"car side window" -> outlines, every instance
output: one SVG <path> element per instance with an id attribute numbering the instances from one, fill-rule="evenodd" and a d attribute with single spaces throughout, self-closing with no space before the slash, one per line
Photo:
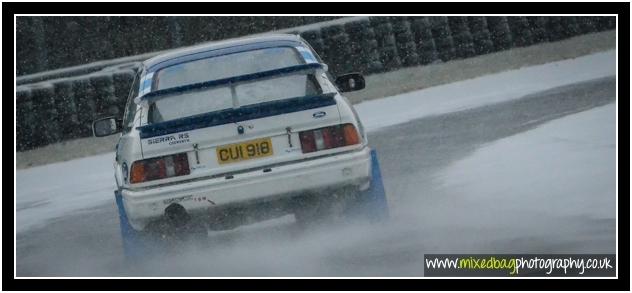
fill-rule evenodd
<path id="1" fill-rule="evenodd" d="M 128 98 L 124 115 L 123 120 L 123 129 L 122 133 L 125 134 L 129 132 L 132 129 L 134 120 L 135 114 L 137 110 L 137 105 L 134 101 L 134 99 L 138 94 L 139 90 L 140 72 L 135 77 Z"/>

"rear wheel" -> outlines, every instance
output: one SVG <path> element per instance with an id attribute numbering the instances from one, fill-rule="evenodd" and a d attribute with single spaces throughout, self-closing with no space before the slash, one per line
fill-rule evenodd
<path id="1" fill-rule="evenodd" d="M 388 217 L 388 213 L 385 199 L 380 197 L 380 195 L 375 193 L 372 185 L 370 188 L 364 191 L 358 191 L 353 199 L 348 203 L 344 212 L 345 219 L 349 221 L 371 222 L 372 223 L 383 221 Z"/>
<path id="2" fill-rule="evenodd" d="M 241 225 L 244 217 L 247 217 L 243 209 L 237 208 L 226 208 L 222 209 L 209 211 L 207 220 L 210 230 L 217 231 L 230 230 L 235 228 Z"/>
<path id="3" fill-rule="evenodd" d="M 356 220 L 373 222 L 372 223 L 384 221 L 389 218 L 387 200 L 382 180 L 381 172 L 376 152 L 372 149 L 371 154 L 372 167 L 371 170 L 371 181 L 369 187 L 365 190 L 359 190 L 356 186 L 351 186 L 337 190 L 333 192 L 322 194 L 314 194 L 306 195 L 296 199 L 296 207 L 294 213 L 297 223 L 304 226 L 314 224 L 342 220 L 341 219 L 354 221 Z"/>
<path id="4" fill-rule="evenodd" d="M 330 213 L 331 213 L 329 203 L 327 199 L 322 199 L 315 195 L 310 194 L 295 199 L 294 216 L 298 225 L 305 227 L 318 223 L 320 223 L 327 219 Z"/>
<path id="5" fill-rule="evenodd" d="M 305 195 L 296 199 L 294 214 L 296 220 L 299 225 L 306 226 L 320 224 L 337 222 L 345 219 L 348 206 L 355 201 L 359 193 L 355 187 L 347 187 L 325 193 Z"/>

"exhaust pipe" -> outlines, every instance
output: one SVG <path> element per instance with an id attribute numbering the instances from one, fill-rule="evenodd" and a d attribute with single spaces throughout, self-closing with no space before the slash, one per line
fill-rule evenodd
<path id="1" fill-rule="evenodd" d="M 187 212 L 185 208 L 181 205 L 176 203 L 171 203 L 166 209 L 165 207 L 164 213 L 166 218 L 170 224 L 177 228 L 183 227 L 190 221 L 191 217 Z"/>

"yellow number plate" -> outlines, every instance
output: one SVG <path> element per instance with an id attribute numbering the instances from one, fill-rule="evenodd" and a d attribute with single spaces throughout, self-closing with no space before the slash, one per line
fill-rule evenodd
<path id="1" fill-rule="evenodd" d="M 217 159 L 220 164 L 232 163 L 251 159 L 265 157 L 273 155 L 272 143 L 270 138 L 263 138 L 265 139 L 260 139 L 248 141 L 236 144 L 226 145 L 217 147 L 216 150 Z"/>

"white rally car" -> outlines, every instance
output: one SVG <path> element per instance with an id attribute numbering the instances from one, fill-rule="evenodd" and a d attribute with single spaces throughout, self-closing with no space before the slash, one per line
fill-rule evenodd
<path id="1" fill-rule="evenodd" d="M 116 193 L 124 217 L 135 231 L 144 230 L 156 223 L 168 221 L 182 225 L 192 222 L 203 223 L 210 228 L 224 229 L 270 217 L 291 213 L 300 222 L 333 215 L 365 201 L 362 195 L 371 186 L 372 156 L 363 127 L 351 104 L 340 92 L 364 88 L 364 77 L 356 73 L 341 75 L 333 80 L 320 58 L 303 39 L 295 35 L 270 35 L 218 42 L 170 52 L 143 62 L 131 89 L 123 119 L 108 117 L 93 122 L 94 136 L 104 136 L 122 132 L 116 149 L 115 176 L 118 189 Z"/>

